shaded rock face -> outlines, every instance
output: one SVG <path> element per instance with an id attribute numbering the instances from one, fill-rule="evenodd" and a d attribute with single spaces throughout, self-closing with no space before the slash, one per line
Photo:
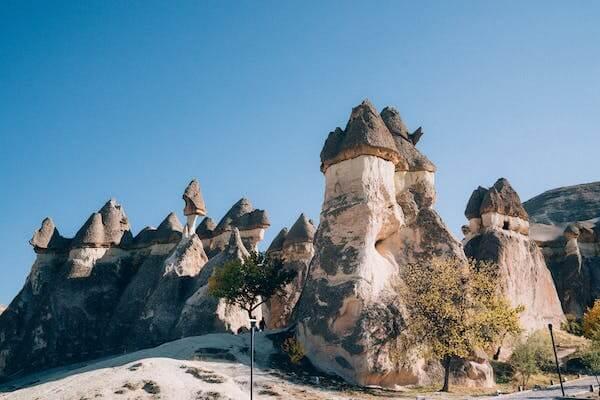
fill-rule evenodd
<path id="1" fill-rule="evenodd" d="M 285 228 L 280 231 L 267 250 L 267 254 L 272 257 L 278 258 L 284 261 L 283 267 L 297 272 L 294 280 L 286 286 L 283 295 L 274 296 L 265 303 L 264 314 L 266 325 L 269 329 L 278 329 L 288 326 L 293 311 L 304 287 L 309 266 L 314 254 L 314 247 L 313 243 L 316 226 L 302 213 L 289 231 Z"/>
<path id="2" fill-rule="evenodd" d="M 546 329 L 548 322 L 560 327 L 564 317 L 553 281 L 542 254 L 535 242 L 529 236 L 529 218 L 522 206 L 518 196 L 507 180 L 502 178 L 489 189 L 479 188 L 474 191 L 467 205 L 465 213 L 470 223 L 464 243 L 464 251 L 467 256 L 479 260 L 489 260 L 497 263 L 500 270 L 501 289 L 514 306 L 523 305 L 525 308 L 520 317 L 521 326 L 527 333 L 540 329 Z"/>
<path id="3" fill-rule="evenodd" d="M 389 387 L 399 385 L 431 383 L 442 375 L 438 360 L 423 360 L 412 354 L 397 355 L 397 347 L 405 326 L 404 308 L 392 286 L 404 264 L 423 260 L 436 254 L 464 257 L 459 243 L 452 236 L 432 207 L 435 200 L 434 177 L 435 167 L 415 147 L 396 111 L 388 108 L 380 117 L 369 102 L 364 102 L 353 110 L 345 132 L 338 128 L 327 139 L 321 157 L 326 184 L 319 226 L 314 239 L 314 256 L 311 262 L 304 290 L 294 314 L 297 335 L 312 363 L 327 372 L 336 374 L 353 383 Z M 473 360 L 482 374 L 473 373 L 470 362 L 459 362 L 453 368 L 452 380 L 481 387 L 493 385 L 491 369 L 486 360 Z"/>
<path id="4" fill-rule="evenodd" d="M 169 214 L 157 228 L 146 227 L 133 239 L 129 228 L 129 224 L 121 206 L 112 200 L 88 220 L 73 239 L 62 238 L 51 220 L 44 220 L 40 229 L 34 233 L 31 243 L 38 255 L 22 290 L 0 316 L 0 379 L 22 372 L 45 368 L 159 344 L 186 336 L 215 332 L 235 331 L 248 324 L 247 314 L 237 307 L 231 307 L 207 294 L 208 280 L 215 269 L 228 260 L 239 259 L 248 254 L 239 231 L 233 226 L 226 244 L 208 260 L 201 238 L 195 234 L 186 237 L 182 233 L 184 228 L 174 213 Z"/>
<path id="5" fill-rule="evenodd" d="M 523 203 L 524 208 L 529 212 L 531 224 L 531 236 L 541 248 L 547 264 L 551 271 L 565 313 L 581 318 L 585 311 L 600 295 L 600 182 L 591 183 L 559 188 L 547 191 Z"/>

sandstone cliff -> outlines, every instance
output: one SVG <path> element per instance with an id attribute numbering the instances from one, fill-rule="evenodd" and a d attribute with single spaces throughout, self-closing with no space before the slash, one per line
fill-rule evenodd
<path id="1" fill-rule="evenodd" d="M 559 188 L 547 191 L 527 201 L 523 205 L 529 214 L 531 221 L 531 236 L 541 248 L 547 264 L 551 270 L 562 305 L 565 313 L 578 317 L 582 316 L 585 309 L 593 304 L 594 300 L 600 297 L 600 182 L 591 183 Z"/>
<path id="2" fill-rule="evenodd" d="M 268 217 L 264 211 L 254 209 L 248 200 L 239 201 L 214 229 L 217 233 L 200 237 L 195 232 L 196 217 L 205 215 L 206 211 L 199 184 L 194 180 L 188 185 L 183 196 L 187 221 L 184 227 L 174 213 L 169 214 L 157 228 L 146 227 L 133 238 L 127 217 L 121 205 L 112 199 L 91 216 L 72 239 L 62 237 L 51 219 L 45 219 L 30 241 L 37 255 L 24 287 L 0 317 L 0 379 L 25 371 L 38 369 L 154 345 L 185 336 L 215 332 L 236 331 L 247 324 L 246 314 L 236 307 L 231 307 L 207 294 L 208 279 L 216 267 L 233 258 L 239 259 L 248 254 L 247 246 L 253 249 L 262 238 L 265 228 L 269 226 Z M 197 227 L 200 231 L 212 228 L 208 222 Z M 203 241 L 210 252 L 209 260 Z"/>
<path id="3" fill-rule="evenodd" d="M 523 305 L 525 308 L 520 318 L 522 328 L 529 332 L 539 329 L 546 329 L 548 323 L 553 323 L 558 328 L 564 317 L 553 281 L 540 250 L 536 244 L 529 236 L 529 218 L 517 194 L 506 179 L 501 178 L 489 189 L 479 187 L 473 192 L 465 210 L 465 215 L 469 220 L 469 225 L 464 227 L 465 237 L 465 252 L 467 256 L 480 260 L 490 260 L 498 264 L 500 275 L 501 289 L 514 306 Z"/>
<path id="4" fill-rule="evenodd" d="M 387 386 L 430 383 L 440 371 L 438 361 L 415 358 L 413 354 L 404 354 L 398 357 L 395 350 L 404 328 L 402 305 L 391 285 L 404 264 L 440 254 L 463 256 L 458 242 L 454 239 L 432 207 L 435 198 L 434 181 L 435 167 L 414 146 L 422 134 L 420 128 L 412 134 L 408 133 L 397 111 L 387 107 L 380 116 L 371 103 L 366 101 L 353 109 L 345 130 L 338 128 L 329 134 L 321 153 L 321 169 L 325 175 L 325 193 L 319 226 L 314 241 L 315 255 L 311 263 L 305 287 L 294 316 L 297 322 L 297 334 L 312 362 L 320 368 L 357 384 Z M 457 364 L 452 377 L 463 384 L 485 386 L 493 385 L 491 367 L 483 360 Z"/>

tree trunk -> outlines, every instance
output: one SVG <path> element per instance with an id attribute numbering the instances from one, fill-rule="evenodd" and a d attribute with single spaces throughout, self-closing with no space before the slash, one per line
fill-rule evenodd
<path id="1" fill-rule="evenodd" d="M 444 373 L 444 381 L 443 386 L 441 390 L 443 392 L 448 392 L 449 390 L 449 386 L 450 366 L 451 358 L 450 356 L 446 356 L 443 361 Z"/>

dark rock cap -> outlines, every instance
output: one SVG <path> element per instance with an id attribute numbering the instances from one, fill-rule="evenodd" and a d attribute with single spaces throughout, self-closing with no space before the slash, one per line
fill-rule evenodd
<path id="1" fill-rule="evenodd" d="M 52 250 L 63 250 L 67 248 L 69 244 L 69 239 L 63 238 L 56 227 L 51 218 L 47 217 L 42 222 L 40 229 L 35 231 L 32 238 L 29 242 L 34 248 L 35 251 Z"/>
<path id="2" fill-rule="evenodd" d="M 486 194 L 488 190 L 480 185 L 478 188 L 473 191 L 468 201 L 465 211 L 465 215 L 467 219 L 480 218 L 481 216 L 480 210 L 482 201 Z"/>
<path id="3" fill-rule="evenodd" d="M 361 155 L 371 155 L 379 157 L 397 164 L 399 157 L 392 135 L 373 105 L 367 99 L 359 105 L 353 109 L 346 127 L 344 131 L 339 128 L 330 133 L 321 152 L 321 169 L 324 173 L 328 167 L 339 162 L 357 157 Z"/>
<path id="4" fill-rule="evenodd" d="M 214 230 L 214 234 L 217 235 L 223 232 L 232 230 L 234 227 L 242 230 L 246 230 L 258 228 L 265 228 L 271 225 L 266 211 L 262 210 L 256 210 L 247 198 L 242 198 L 232 206 L 232 207 L 225 215 Z"/>
<path id="5" fill-rule="evenodd" d="M 267 254 L 268 253 L 276 251 L 281 251 L 283 248 L 284 242 L 286 239 L 287 234 L 288 236 L 288 229 L 284 227 L 284 228 L 280 230 L 269 246 L 267 250 Z"/>
<path id="6" fill-rule="evenodd" d="M 127 245 L 132 241 L 132 237 L 128 220 L 122 207 L 114 199 L 110 199 L 97 213 L 93 213 L 75 236 L 73 243 L 75 247 L 81 246 L 86 247 L 104 247 L 118 245 Z"/>
<path id="7" fill-rule="evenodd" d="M 186 188 L 184 193 L 182 197 L 185 202 L 184 215 L 195 215 L 206 216 L 206 206 L 204 200 L 202 196 L 200 187 L 199 182 L 195 179 L 193 179 Z"/>
<path id="8" fill-rule="evenodd" d="M 306 216 L 302 213 L 294 224 L 291 228 L 285 240 L 285 245 L 296 243 L 311 242 L 313 241 L 316 229 L 312 223 L 308 220 Z"/>
<path id="9" fill-rule="evenodd" d="M 161 223 L 156 230 L 161 231 L 173 231 L 182 232 L 183 230 L 183 226 L 174 212 L 172 212 L 168 214 L 168 215 Z"/>
<path id="10" fill-rule="evenodd" d="M 486 213 L 491 212 L 496 212 L 503 215 L 520 218 L 527 221 L 529 219 L 527 213 L 522 205 L 519 197 L 506 178 L 499 178 L 492 187 L 487 190 L 481 187 L 475 190 L 470 198 L 464 215 L 468 218 L 477 218 Z M 478 211 L 477 211 L 477 204 L 479 204 Z"/>
<path id="11" fill-rule="evenodd" d="M 199 238 L 202 239 L 208 239 L 213 237 L 214 235 L 214 231 L 216 227 L 216 225 L 212 219 L 208 217 L 205 217 L 201 222 L 196 229 L 196 233 Z"/>
<path id="12" fill-rule="evenodd" d="M 180 241 L 182 236 L 183 227 L 175 213 L 171 212 L 161 223 L 157 228 L 147 227 L 140 231 L 133 241 L 132 248 L 141 248 L 156 244 L 176 243 Z"/>
<path id="13" fill-rule="evenodd" d="M 394 107 L 385 107 L 381 113 L 381 117 L 388 129 L 392 134 L 397 150 L 400 156 L 399 160 L 396 165 L 396 170 L 405 171 L 424 171 L 435 172 L 436 168 L 434 164 L 415 147 L 423 133 L 420 127 L 413 134 L 409 134 L 407 129 L 400 116 L 399 112 Z"/>

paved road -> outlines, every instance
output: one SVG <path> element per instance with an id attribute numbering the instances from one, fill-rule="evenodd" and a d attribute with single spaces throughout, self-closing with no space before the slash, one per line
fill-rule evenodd
<path id="1" fill-rule="evenodd" d="M 494 398 L 497 399 L 501 398 L 504 399 L 553 399 L 562 397 L 560 385 L 555 385 L 546 389 L 534 391 L 526 391 L 492 397 L 486 397 L 490 399 Z M 597 385 L 596 380 L 594 377 L 586 377 L 579 379 L 563 383 L 566 396 L 572 396 L 579 393 L 588 392 L 591 384 Z M 594 390 L 598 390 L 596 385 Z"/>

